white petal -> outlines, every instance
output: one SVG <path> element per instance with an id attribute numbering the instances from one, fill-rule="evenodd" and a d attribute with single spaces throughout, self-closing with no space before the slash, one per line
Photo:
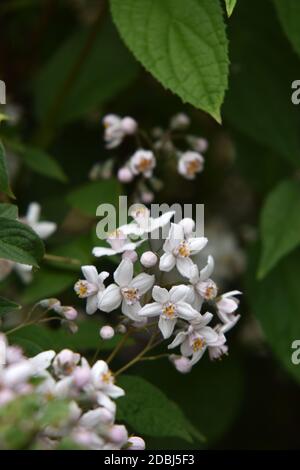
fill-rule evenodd
<path id="1" fill-rule="evenodd" d="M 32 228 L 42 240 L 47 238 L 54 233 L 57 227 L 57 226 L 54 222 L 50 222 L 44 221 L 46 222 L 39 222 L 35 224 L 32 225 Z"/>
<path id="2" fill-rule="evenodd" d="M 197 253 L 203 249 L 206 245 L 208 241 L 208 239 L 204 237 L 200 237 L 196 238 L 190 238 L 189 241 L 189 246 L 192 253 L 193 254 Z"/>
<path id="3" fill-rule="evenodd" d="M 173 342 L 168 345 L 168 349 L 171 349 L 176 347 L 183 343 L 187 335 L 187 333 L 182 331 L 178 333 L 173 341 Z"/>
<path id="4" fill-rule="evenodd" d="M 139 311 L 139 316 L 144 316 L 149 317 L 156 316 L 160 315 L 162 311 L 162 307 L 160 303 L 154 302 L 153 303 L 147 304 Z"/>
<path id="5" fill-rule="evenodd" d="M 170 211 L 163 214 L 157 218 L 151 218 L 150 230 L 151 232 L 161 227 L 163 227 L 168 224 L 175 213 L 175 211 Z"/>
<path id="6" fill-rule="evenodd" d="M 96 267 L 92 265 L 86 265 L 81 267 L 82 272 L 84 276 L 87 281 L 93 284 L 98 284 L 98 273 Z"/>
<path id="7" fill-rule="evenodd" d="M 113 414 L 115 414 L 116 410 L 116 405 L 106 394 L 101 391 L 98 391 L 96 394 L 97 403 L 101 406 L 105 408 Z"/>
<path id="8" fill-rule="evenodd" d="M 95 385 L 101 385 L 102 375 L 107 373 L 109 369 L 107 364 L 106 362 L 102 360 L 98 360 L 93 366 L 91 370 L 91 373 L 93 381 Z"/>
<path id="9" fill-rule="evenodd" d="M 29 204 L 26 216 L 26 220 L 29 225 L 34 224 L 39 220 L 41 210 L 41 206 L 38 203 L 34 202 Z"/>
<path id="10" fill-rule="evenodd" d="M 92 251 L 92 254 L 97 257 L 108 256 L 114 255 L 118 253 L 114 250 L 110 248 L 102 247 L 94 247 Z"/>
<path id="11" fill-rule="evenodd" d="M 180 285 L 172 287 L 169 293 L 170 295 L 170 301 L 174 303 L 176 303 L 183 300 L 187 297 L 189 293 L 189 289 L 188 286 L 181 284 L 183 285 Z"/>
<path id="12" fill-rule="evenodd" d="M 55 351 L 51 350 L 47 351 L 45 351 L 29 359 L 30 363 L 32 364 L 34 369 L 37 374 L 43 371 L 49 367 L 52 361 L 55 356 Z"/>
<path id="13" fill-rule="evenodd" d="M 108 273 L 110 272 L 102 271 L 103 272 L 99 273 L 98 278 L 98 283 L 104 284 L 103 283 L 103 281 L 108 278 L 110 274 Z"/>
<path id="14" fill-rule="evenodd" d="M 161 271 L 165 271 L 167 272 L 171 271 L 174 267 L 176 263 L 176 259 L 174 255 L 171 253 L 166 253 L 161 256 L 159 264 L 159 268 Z"/>
<path id="15" fill-rule="evenodd" d="M 99 303 L 99 309 L 105 312 L 109 312 L 119 307 L 121 303 L 122 299 L 122 297 L 120 289 L 116 284 L 111 284 L 104 290 L 103 294 Z"/>
<path id="16" fill-rule="evenodd" d="M 178 224 L 176 224 L 172 223 L 170 231 L 167 239 L 163 247 L 165 251 L 172 251 L 177 248 L 181 241 L 184 240 L 184 231 L 183 227 Z"/>
<path id="17" fill-rule="evenodd" d="M 212 256 L 210 254 L 208 257 L 207 264 L 200 272 L 200 279 L 198 280 L 203 281 L 209 279 L 214 269 L 214 260 Z"/>
<path id="18" fill-rule="evenodd" d="M 190 345 L 189 339 L 186 339 L 181 345 L 180 350 L 181 353 L 184 357 L 188 357 L 192 355 L 193 354 L 193 350 L 191 346 Z"/>
<path id="19" fill-rule="evenodd" d="M 130 283 L 132 279 L 133 275 L 133 263 L 128 259 L 123 259 L 122 261 L 114 273 L 114 279 L 117 284 L 121 287 L 127 287 Z"/>
<path id="20" fill-rule="evenodd" d="M 194 365 L 201 359 L 205 352 L 207 348 L 206 346 L 201 349 L 193 353 L 193 355 L 190 363 L 191 363 L 192 367 Z"/>
<path id="21" fill-rule="evenodd" d="M 219 339 L 219 334 L 213 329 L 209 327 L 205 326 L 200 330 L 201 337 L 202 336 L 205 340 L 205 342 L 209 345 L 213 346 L 217 344 Z"/>
<path id="22" fill-rule="evenodd" d="M 123 314 L 127 316 L 129 318 L 134 321 L 140 321 L 141 319 L 140 315 L 139 317 L 139 313 L 141 310 L 141 306 L 139 302 L 134 303 L 136 304 L 131 305 L 127 304 L 127 303 L 124 299 L 122 302 L 122 310 Z"/>
<path id="23" fill-rule="evenodd" d="M 142 295 L 146 292 L 152 287 L 154 283 L 155 277 L 154 275 L 150 275 L 145 273 L 142 273 L 138 275 L 130 282 L 130 287 L 137 288 L 140 294 Z"/>
<path id="24" fill-rule="evenodd" d="M 194 320 L 198 318 L 200 314 L 187 303 L 181 301 L 176 304 L 176 309 L 179 317 L 188 321 Z"/>
<path id="25" fill-rule="evenodd" d="M 125 393 L 123 389 L 115 385 L 109 385 L 109 387 L 107 387 L 106 391 L 111 398 L 118 398 L 125 395 Z"/>
<path id="26" fill-rule="evenodd" d="M 152 296 L 155 301 L 161 304 L 167 303 L 170 299 L 170 295 L 168 290 L 164 288 L 162 288 L 158 286 L 154 286 L 152 292 Z"/>
<path id="27" fill-rule="evenodd" d="M 98 307 L 99 299 L 97 294 L 95 295 L 93 295 L 87 298 L 86 305 L 86 313 L 90 315 L 95 313 L 97 311 Z"/>
<path id="28" fill-rule="evenodd" d="M 177 257 L 176 260 L 176 267 L 180 274 L 185 277 L 188 278 L 190 277 L 191 270 L 194 264 L 190 258 L 183 258 Z"/>
<path id="29" fill-rule="evenodd" d="M 120 230 L 126 235 L 132 235 L 141 236 L 144 232 L 144 230 L 140 228 L 140 226 L 134 222 L 130 223 L 131 224 L 121 226 L 119 229 Z"/>
<path id="30" fill-rule="evenodd" d="M 172 334 L 177 320 L 175 319 L 167 319 L 162 316 L 160 316 L 158 324 L 158 326 L 164 338 L 165 339 L 169 338 Z"/>
<path id="31" fill-rule="evenodd" d="M 198 266 L 195 264 L 192 265 L 190 272 L 190 276 L 189 280 L 191 284 L 196 284 L 200 279 Z"/>

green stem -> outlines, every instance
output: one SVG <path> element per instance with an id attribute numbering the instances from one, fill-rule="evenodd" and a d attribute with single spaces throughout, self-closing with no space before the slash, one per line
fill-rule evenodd
<path id="1" fill-rule="evenodd" d="M 117 376 L 119 375 L 132 366 L 136 363 L 140 361 L 143 356 L 150 350 L 152 349 L 152 345 L 156 335 L 156 332 L 154 332 L 150 338 L 146 346 L 136 356 L 130 361 L 122 367 L 115 372 L 114 375 Z"/>

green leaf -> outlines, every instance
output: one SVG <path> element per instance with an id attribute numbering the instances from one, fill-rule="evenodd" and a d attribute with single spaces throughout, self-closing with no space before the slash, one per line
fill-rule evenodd
<path id="1" fill-rule="evenodd" d="M 8 175 L 6 162 L 5 151 L 3 146 L 1 142 L 0 143 L 0 192 L 2 192 L 13 198 L 14 198 L 14 195 L 10 187 L 8 179 Z"/>
<path id="2" fill-rule="evenodd" d="M 225 0 L 227 15 L 228 13 L 228 17 L 230 17 L 233 12 L 234 9 L 236 5 L 237 0 Z"/>
<path id="3" fill-rule="evenodd" d="M 122 376 L 118 381 L 118 385 L 125 389 L 126 395 L 118 400 L 118 419 L 122 420 L 132 427 L 135 432 L 150 436 L 161 437 L 178 437 L 190 442 L 192 441 L 190 424 L 186 419 L 179 407 L 173 402 L 168 399 L 167 396 L 156 387 L 140 377 L 130 376 Z"/>
<path id="4" fill-rule="evenodd" d="M 299 320 L 300 302 L 299 277 L 300 277 L 300 254 L 299 250 L 281 260 L 279 264 L 261 281 L 256 280 L 256 273 L 258 262 L 258 251 L 256 246 L 249 252 L 249 265 L 247 279 L 247 292 L 250 299 L 251 310 L 260 322 L 265 336 L 277 358 L 285 368 L 289 372 L 300 382 L 300 370 L 299 366 L 292 363 L 291 357 L 293 352 L 292 345 L 293 341 L 300 338 L 300 324 Z"/>
<path id="5" fill-rule="evenodd" d="M 3 217 L 0 217 L 0 258 L 8 259 L 17 262 L 34 266 L 37 266 L 44 254 L 44 245 L 36 233 L 28 226 L 18 221 Z"/>
<path id="6" fill-rule="evenodd" d="M 72 272 L 68 272 L 60 271 L 56 269 L 47 268 L 43 267 L 39 272 L 35 273 L 34 279 L 26 289 L 22 298 L 22 303 L 27 304 L 33 303 L 43 298 L 47 298 L 55 296 L 60 294 L 76 282 L 78 276 Z"/>
<path id="7" fill-rule="evenodd" d="M 284 31 L 291 43 L 295 51 L 300 55 L 300 32 L 299 28 L 300 18 L 300 3 L 294 0 L 274 0 L 280 22 Z"/>
<path id="8" fill-rule="evenodd" d="M 96 218 L 96 210 L 98 206 L 103 203 L 108 204 L 112 204 L 117 210 L 118 201 L 118 197 L 121 193 L 121 188 L 119 182 L 113 179 L 89 183 L 88 183 L 72 191 L 67 197 L 68 203 L 73 207 L 80 210 L 85 214 Z"/>
<path id="9" fill-rule="evenodd" d="M 24 147 L 19 152 L 25 164 L 33 170 L 38 173 L 50 178 L 52 178 L 62 182 L 66 182 L 67 178 L 59 163 L 42 150 L 37 148 L 31 147 Z"/>
<path id="10" fill-rule="evenodd" d="M 18 217 L 18 208 L 16 205 L 5 203 L 1 203 L 0 206 L 0 217 L 5 217 L 11 219 L 17 219 Z"/>
<path id="11" fill-rule="evenodd" d="M 9 313 L 14 310 L 20 309 L 21 307 L 20 305 L 12 301 L 2 297 L 0 297 L 0 317 L 5 314 Z"/>
<path id="12" fill-rule="evenodd" d="M 300 123 L 299 108 L 291 103 L 291 83 L 299 74 L 299 64 L 296 57 L 279 28 L 275 12 L 270 2 L 258 0 L 254 0 L 250 3 L 246 1 L 239 1 L 237 7 L 237 14 L 233 16 L 229 24 L 230 54 L 232 64 L 229 87 L 223 107 L 224 116 L 234 128 L 270 149 L 298 168 L 300 151 Z M 281 66 L 278 66 L 278 50 L 282 59 Z"/>
<path id="13" fill-rule="evenodd" d="M 60 99 L 59 110 L 55 118 L 56 125 L 61 125 L 77 118 L 115 96 L 119 92 L 130 84 L 137 74 L 138 66 L 121 42 L 111 24 L 105 24 L 104 26 L 100 26 L 91 48 L 85 55 L 69 88 Z M 34 90 L 36 95 L 36 109 L 38 117 L 42 119 L 50 112 L 65 83 L 72 71 L 90 37 L 91 31 L 87 28 L 76 33 L 65 42 L 43 68 L 35 84 Z"/>
<path id="14" fill-rule="evenodd" d="M 112 15 L 121 35 L 128 47 L 149 72 L 167 88 L 178 95 L 184 101 L 211 114 L 217 121 L 221 122 L 220 108 L 222 104 L 227 86 L 228 64 L 227 41 L 221 6 L 220 2 L 209 0 L 166 0 L 162 1 L 152 0 L 111 0 Z"/>
<path id="15" fill-rule="evenodd" d="M 300 244 L 300 182 L 286 181 L 280 184 L 269 194 L 262 211 L 260 228 L 263 246 L 259 269 L 259 279 L 263 278 L 277 263 L 282 257 L 286 255 L 294 249 Z"/>

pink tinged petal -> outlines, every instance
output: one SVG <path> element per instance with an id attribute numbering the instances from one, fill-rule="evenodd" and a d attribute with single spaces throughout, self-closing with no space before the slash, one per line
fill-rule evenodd
<path id="1" fill-rule="evenodd" d="M 43 371 L 49 367 L 52 361 L 56 354 L 53 350 L 48 350 L 50 351 L 45 351 L 29 359 L 30 363 L 32 364 L 35 371 L 35 373 L 39 373 Z"/>
<path id="2" fill-rule="evenodd" d="M 176 259 L 176 265 L 177 269 L 182 276 L 188 278 L 190 277 L 191 270 L 194 264 L 190 258 L 183 258 L 179 257 L 177 258 Z"/>
<path id="3" fill-rule="evenodd" d="M 25 217 L 26 220 L 29 225 L 34 224 L 39 220 L 41 210 L 41 206 L 38 203 L 34 202 L 29 204 L 26 216 Z"/>
<path id="4" fill-rule="evenodd" d="M 95 313 L 97 311 L 98 307 L 99 300 L 98 295 L 93 295 L 87 298 L 86 307 L 86 313 L 90 315 Z"/>
<path id="5" fill-rule="evenodd" d="M 105 312 L 109 312 L 113 310 L 114 310 L 120 306 L 122 299 L 122 295 L 119 287 L 115 284 L 111 284 L 104 290 L 103 294 L 99 303 L 99 309 Z"/>
<path id="6" fill-rule="evenodd" d="M 115 255 L 116 253 L 116 251 L 110 248 L 100 247 L 94 247 L 92 251 L 92 254 L 97 257 L 108 256 Z"/>
<path id="7" fill-rule="evenodd" d="M 151 317 L 160 315 L 162 312 L 162 306 L 160 303 L 154 302 L 153 303 L 147 304 L 139 311 L 138 315 L 140 316 Z"/>
<path id="8" fill-rule="evenodd" d="M 169 338 L 172 334 L 177 320 L 175 319 L 168 319 L 162 316 L 160 316 L 158 324 L 158 326 L 164 338 L 165 339 Z"/>
<path id="9" fill-rule="evenodd" d="M 164 253 L 160 259 L 159 265 L 159 269 L 162 271 L 170 272 L 168 271 L 170 271 L 174 268 L 176 263 L 176 259 L 174 255 L 171 253 Z"/>
<path id="10" fill-rule="evenodd" d="M 86 265 L 81 267 L 82 272 L 84 276 L 87 281 L 93 284 L 97 284 L 98 282 L 98 273 L 96 267 L 92 265 Z"/>
<path id="11" fill-rule="evenodd" d="M 123 389 L 115 385 L 110 385 L 108 389 L 107 388 L 108 395 L 112 398 L 118 398 L 125 395 L 125 393 Z"/>
<path id="12" fill-rule="evenodd" d="M 184 302 L 181 301 L 176 304 L 176 310 L 179 317 L 188 321 L 191 321 L 196 319 L 199 318 L 200 314 L 199 312 L 192 308 L 192 306 L 185 302 Z"/>
<path id="13" fill-rule="evenodd" d="M 193 327 L 196 331 L 199 328 L 201 328 L 206 325 L 209 324 L 213 317 L 213 314 L 209 312 L 207 312 L 203 315 L 199 315 L 201 316 L 194 321 L 193 322 Z"/>
<path id="14" fill-rule="evenodd" d="M 122 261 L 114 273 L 114 279 L 117 284 L 121 287 L 127 287 L 130 283 L 132 279 L 133 275 L 133 263 L 128 259 L 123 259 Z"/>
<path id="15" fill-rule="evenodd" d="M 200 281 L 204 281 L 210 278 L 211 274 L 213 273 L 214 267 L 214 260 L 212 256 L 210 254 L 208 257 L 207 264 L 200 272 Z"/>
<path id="16" fill-rule="evenodd" d="M 203 356 L 207 348 L 206 346 L 201 349 L 193 353 L 192 359 L 191 359 L 190 363 L 192 366 L 196 364 Z"/>
<path id="17" fill-rule="evenodd" d="M 199 331 L 199 333 L 203 339 L 204 339 L 208 346 L 209 345 L 217 345 L 219 341 L 219 334 L 213 329 L 209 327 L 205 326 Z"/>
<path id="18" fill-rule="evenodd" d="M 97 403 L 101 406 L 108 410 L 114 415 L 116 411 L 116 404 L 104 393 L 100 391 L 98 391 L 96 395 Z"/>
<path id="19" fill-rule="evenodd" d="M 142 295 L 146 292 L 152 287 L 154 283 L 155 277 L 154 275 L 150 275 L 145 273 L 142 273 L 138 275 L 130 282 L 130 287 L 137 288 L 140 295 Z"/>
<path id="20" fill-rule="evenodd" d="M 190 238 L 189 241 L 189 246 L 191 253 L 191 254 L 195 254 L 202 250 L 206 245 L 208 241 L 208 239 L 204 237 L 200 237 L 196 238 Z"/>
<path id="21" fill-rule="evenodd" d="M 140 315 L 139 317 L 139 313 L 141 310 L 141 306 L 139 302 L 136 303 L 131 305 L 127 304 L 127 303 L 124 299 L 122 302 L 122 313 L 129 318 L 134 321 L 140 321 L 141 319 Z"/>
<path id="22" fill-rule="evenodd" d="M 169 293 L 170 295 L 170 301 L 174 303 L 185 300 L 187 296 L 188 296 L 190 291 L 188 286 L 184 285 L 179 285 L 171 288 Z"/>
<path id="23" fill-rule="evenodd" d="M 152 296 L 155 301 L 161 304 L 167 303 L 170 299 L 169 291 L 165 288 L 162 288 L 158 286 L 154 286 L 152 292 Z"/>
<path id="24" fill-rule="evenodd" d="M 184 357 L 188 357 L 192 355 L 193 353 L 193 351 L 188 338 L 181 344 L 180 351 L 181 353 Z"/>
<path id="25" fill-rule="evenodd" d="M 53 222 L 48 222 L 44 221 L 46 222 L 40 222 L 32 225 L 32 228 L 42 240 L 47 238 L 54 233 L 57 227 L 57 225 Z"/>
<path id="26" fill-rule="evenodd" d="M 231 321 L 227 321 L 224 325 L 221 326 L 220 331 L 220 332 L 224 334 L 231 330 L 236 324 L 240 318 L 240 315 L 236 315 Z"/>
<path id="27" fill-rule="evenodd" d="M 217 302 L 217 306 L 220 313 L 227 314 L 233 313 L 238 307 L 238 303 L 234 300 L 229 298 L 221 298 L 221 300 Z"/>
<path id="28" fill-rule="evenodd" d="M 175 213 L 175 211 L 170 211 L 163 214 L 157 218 L 153 219 L 151 219 L 151 231 L 153 231 L 157 229 L 158 228 L 163 227 L 168 224 Z"/>
<path id="29" fill-rule="evenodd" d="M 103 284 L 104 280 L 108 278 L 109 276 L 109 272 L 103 271 L 98 275 L 98 284 L 99 282 Z"/>
<path id="30" fill-rule="evenodd" d="M 187 334 L 187 332 L 179 332 L 176 336 L 172 343 L 171 342 L 168 346 L 168 349 L 172 349 L 178 346 L 183 343 L 186 338 Z"/>

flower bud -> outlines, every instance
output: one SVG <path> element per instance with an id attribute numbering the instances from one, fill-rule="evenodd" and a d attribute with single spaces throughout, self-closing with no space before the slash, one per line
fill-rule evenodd
<path id="1" fill-rule="evenodd" d="M 39 302 L 39 305 L 44 308 L 51 308 L 56 309 L 54 308 L 60 307 L 61 303 L 58 299 L 54 298 L 50 298 L 48 299 L 44 299 Z"/>
<path id="2" fill-rule="evenodd" d="M 119 334 L 125 334 L 127 331 L 127 329 L 125 325 L 123 324 L 119 324 L 118 326 L 117 324 L 116 331 Z"/>
<path id="3" fill-rule="evenodd" d="M 109 325 L 106 325 L 102 327 L 99 332 L 100 336 L 103 340 L 108 340 L 114 337 L 115 333 L 114 329 Z"/>
<path id="4" fill-rule="evenodd" d="M 142 202 L 146 204 L 150 204 L 154 199 L 154 193 L 151 191 L 143 191 L 141 194 L 141 198 Z"/>
<path id="5" fill-rule="evenodd" d="M 151 251 L 148 251 L 143 253 L 140 259 L 141 264 L 145 267 L 148 268 L 155 266 L 158 260 L 158 258 L 156 254 L 155 253 Z"/>
<path id="6" fill-rule="evenodd" d="M 109 441 L 110 439 L 113 443 L 121 445 L 126 443 L 128 439 L 128 434 L 125 426 L 123 425 L 114 425 L 109 431 L 108 435 Z"/>
<path id="7" fill-rule="evenodd" d="M 76 310 L 72 307 L 70 306 L 66 306 L 62 308 L 60 313 L 68 320 L 72 321 L 76 319 L 78 314 Z"/>
<path id="8" fill-rule="evenodd" d="M 128 116 L 125 116 L 121 121 L 121 127 L 125 134 L 131 135 L 135 133 L 137 129 L 137 122 L 132 118 Z"/>
<path id="9" fill-rule="evenodd" d="M 118 170 L 118 175 L 117 173 L 118 180 L 122 183 L 129 183 L 132 181 L 134 176 L 133 175 L 129 168 L 125 167 L 123 167 Z"/>
<path id="10" fill-rule="evenodd" d="M 190 126 L 190 118 L 184 113 L 179 113 L 175 115 L 174 115 L 171 120 L 170 123 L 170 128 L 174 130 L 183 130 Z"/>
<path id="11" fill-rule="evenodd" d="M 128 439 L 129 448 L 128 446 L 129 451 L 130 450 L 144 450 L 145 448 L 145 442 L 141 437 L 135 436 L 133 436 Z"/>
<path id="12" fill-rule="evenodd" d="M 191 372 L 192 366 L 189 359 L 183 356 L 171 355 L 169 358 L 175 367 L 177 371 L 183 374 Z"/>
<path id="13" fill-rule="evenodd" d="M 76 367 L 73 374 L 73 379 L 74 383 L 77 387 L 81 389 L 82 388 L 90 381 L 91 373 L 90 375 L 90 370 L 86 367 Z"/>

